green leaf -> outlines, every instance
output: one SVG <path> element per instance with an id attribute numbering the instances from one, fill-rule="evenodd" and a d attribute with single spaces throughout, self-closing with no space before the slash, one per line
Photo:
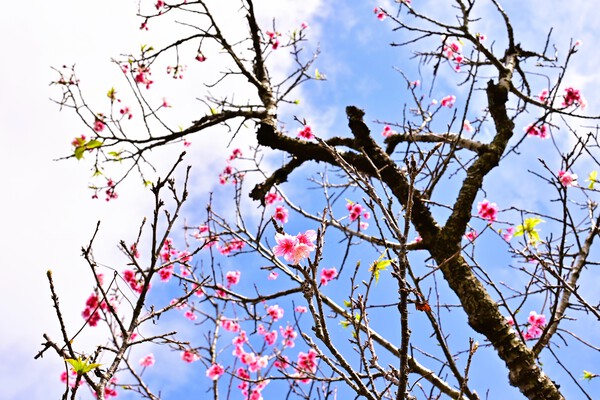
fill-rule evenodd
<path id="1" fill-rule="evenodd" d="M 528 240 L 532 245 L 537 244 L 540 240 L 539 234 L 536 226 L 540 223 L 545 222 L 541 218 L 535 217 L 524 219 L 524 223 L 516 227 L 515 232 L 512 236 L 518 237 L 527 234 Z"/>
<path id="2" fill-rule="evenodd" d="M 89 364 L 88 362 L 89 358 L 85 360 L 82 360 L 80 356 L 76 359 L 65 359 L 66 363 L 67 361 L 79 375 L 86 373 L 100 366 L 102 365 L 100 364 L 95 364 L 97 363 Z"/>
<path id="3" fill-rule="evenodd" d="M 387 259 L 383 259 L 385 253 L 381 253 L 383 254 L 378 258 L 378 260 L 373 263 L 369 269 L 370 273 L 371 271 L 377 283 L 380 275 L 380 271 L 385 271 L 387 267 L 391 264 L 392 260 Z"/>
<path id="4" fill-rule="evenodd" d="M 588 371 L 584 370 L 583 372 L 583 376 L 582 378 L 586 380 L 590 380 L 590 381 L 594 378 L 598 377 L 600 375 L 592 373 Z"/>
<path id="5" fill-rule="evenodd" d="M 346 320 L 340 321 L 340 325 L 345 329 L 346 327 L 347 329 L 350 324 L 349 321 Z"/>
<path id="6" fill-rule="evenodd" d="M 322 74 L 318 69 L 315 69 L 315 79 L 320 80 L 325 80 L 327 79 L 326 75 Z"/>
<path id="7" fill-rule="evenodd" d="M 85 146 L 77 146 L 74 151 L 74 155 L 77 160 L 79 160 L 83 158 L 83 155 L 86 149 Z"/>
<path id="8" fill-rule="evenodd" d="M 112 87 L 108 90 L 107 95 L 107 97 L 111 99 L 111 101 L 114 101 L 116 98 L 116 91 L 114 87 Z"/>
<path id="9" fill-rule="evenodd" d="M 595 171 L 590 172 L 589 176 L 588 174 L 588 179 L 586 179 L 586 182 L 590 182 L 588 186 L 589 189 L 594 189 L 594 185 L 598 182 L 597 177 L 597 171 L 593 170 Z"/>
<path id="10" fill-rule="evenodd" d="M 346 308 L 350 308 L 352 304 L 351 301 L 347 300 L 344 300 L 343 303 Z"/>
<path id="11" fill-rule="evenodd" d="M 91 140 L 85 145 L 87 149 L 92 149 L 101 147 L 103 143 L 100 141 L 93 139 L 95 140 Z"/>

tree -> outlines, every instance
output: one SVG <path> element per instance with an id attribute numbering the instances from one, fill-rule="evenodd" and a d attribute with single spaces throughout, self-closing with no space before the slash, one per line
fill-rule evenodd
<path id="1" fill-rule="evenodd" d="M 415 69 L 396 71 L 406 102 L 393 123 L 377 119 L 378 110 L 362 110 L 360 103 L 346 106 L 347 128 L 335 126 L 335 133 L 318 131 L 303 112 L 296 97 L 303 87 L 316 88 L 328 79 L 316 66 L 319 50 L 311 43 L 308 23 L 300 23 L 287 32 L 265 19 L 252 0 L 241 0 L 222 17 L 210 2 L 156 3 L 140 10 L 143 30 L 172 17 L 189 31 L 158 48 L 143 44 L 139 53 L 115 61 L 127 83 L 129 102 L 113 87 L 107 92 L 108 105 L 90 105 L 73 68 L 58 68 L 59 105 L 73 109 L 91 133 L 74 138 L 70 157 L 92 163 L 94 196 L 115 201 L 120 186 L 140 178 L 154 197 L 154 214 L 141 224 L 133 241 L 119 243 L 128 268 L 106 267 L 92 253 L 99 227 L 82 252 L 94 279 L 94 289 L 86 303 L 82 327 L 65 326 L 50 271 L 48 277 L 62 336 L 59 341 L 46 335 L 40 355 L 50 348 L 65 360 L 65 398 L 75 398 L 82 382 L 101 400 L 126 390 L 154 400 L 162 395 L 146 378 L 151 368 L 161 368 L 153 354 L 134 360 L 136 349 L 168 349 L 189 363 L 203 363 L 212 397 L 221 395 L 257 399 L 268 392 L 303 398 L 359 397 L 364 398 L 481 398 L 490 387 L 469 377 L 496 359 L 504 363 L 509 383 L 530 399 L 563 399 L 563 387 L 577 386 L 580 394 L 592 398 L 578 380 L 583 370 L 573 370 L 561 346 L 580 346 L 598 352 L 585 327 L 600 318 L 599 307 L 589 300 L 583 277 L 595 263 L 592 245 L 598 233 L 596 174 L 598 131 L 585 125 L 599 117 L 585 115 L 586 101 L 578 87 L 568 86 L 568 66 L 582 43 L 572 41 L 562 59 L 550 50 L 551 34 L 535 49 L 518 37 L 508 14 L 496 0 L 491 1 L 494 21 L 501 21 L 505 36 L 492 40 L 479 31 L 481 11 L 474 0 L 450 2 L 452 12 L 442 16 L 405 0 L 360 17 L 384 20 L 401 36 L 389 51 L 411 51 L 422 77 L 414 81 Z M 188 195 L 203 188 L 193 187 L 184 151 L 167 171 L 153 172 L 151 157 L 171 143 L 189 147 L 194 136 L 213 133 L 226 127 L 232 150 L 219 180 L 235 194 L 230 202 L 224 189 L 211 196 L 202 219 L 180 221 Z M 221 73 L 214 81 L 207 72 L 184 80 L 207 80 L 191 117 L 194 121 L 178 129 L 168 118 L 169 102 L 156 93 L 158 69 L 180 81 L 192 59 L 205 66 L 218 59 Z M 515 204 L 496 205 L 494 198 L 496 172 L 525 157 L 531 174 L 516 178 L 540 191 L 537 211 Z M 107 339 L 90 354 L 76 347 L 76 335 L 98 325 L 106 327 Z M 170 316 L 184 313 L 195 330 L 189 338 L 170 329 Z M 526 147 L 542 146 L 544 138 L 554 157 L 532 161 Z M 590 172 L 586 183 L 579 182 L 574 171 Z M 294 65 L 282 75 L 277 64 Z M 245 28 L 240 37 L 231 25 Z M 496 259 L 508 263 L 498 271 Z M 177 294 L 170 303 L 164 293 Z M 181 241 L 171 238 L 184 231 Z"/>

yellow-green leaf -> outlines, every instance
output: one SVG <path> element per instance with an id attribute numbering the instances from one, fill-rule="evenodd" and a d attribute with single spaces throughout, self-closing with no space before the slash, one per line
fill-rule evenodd
<path id="1" fill-rule="evenodd" d="M 385 253 L 384 252 L 375 262 L 371 264 L 369 271 L 372 272 L 377 283 L 380 275 L 380 271 L 385 271 L 387 267 L 391 264 L 392 260 L 387 259 L 383 259 Z"/>
<path id="2" fill-rule="evenodd" d="M 89 358 L 85 360 L 82 360 L 80 356 L 76 359 L 65 359 L 65 361 L 69 363 L 73 368 L 76 373 L 80 375 L 88 372 L 100 366 L 101 366 L 101 364 L 93 363 L 92 364 L 88 363 Z"/>
<path id="3" fill-rule="evenodd" d="M 523 224 L 517 226 L 513 235 L 514 237 L 521 236 L 527 233 L 528 241 L 533 245 L 537 244 L 540 240 L 539 234 L 536 226 L 540 223 L 545 222 L 541 218 L 537 217 L 533 217 L 525 219 Z"/>
<path id="4" fill-rule="evenodd" d="M 347 300 L 343 300 L 345 301 L 343 302 L 345 307 L 348 308 L 350 308 L 352 304 L 351 301 Z"/>
<path id="5" fill-rule="evenodd" d="M 589 176 L 588 174 L 588 179 L 586 179 L 586 182 L 590 182 L 588 186 L 589 189 L 594 189 L 594 185 L 598 182 L 597 177 L 597 171 L 593 170 L 595 171 L 590 172 Z"/>

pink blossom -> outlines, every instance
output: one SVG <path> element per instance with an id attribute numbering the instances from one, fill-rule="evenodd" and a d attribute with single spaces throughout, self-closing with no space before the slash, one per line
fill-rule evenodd
<path id="1" fill-rule="evenodd" d="M 548 102 L 550 93 L 548 89 L 544 89 L 539 93 L 538 97 L 541 103 L 547 104 Z"/>
<path id="2" fill-rule="evenodd" d="M 235 285 L 239 283 L 241 272 L 239 271 L 229 271 L 226 273 L 227 287 L 228 288 L 229 288 L 233 285 Z"/>
<path id="3" fill-rule="evenodd" d="M 565 88 L 565 93 L 563 97 L 563 101 L 562 106 L 565 107 L 569 107 L 573 105 L 579 106 L 583 109 L 585 109 L 587 102 L 578 89 L 570 87 Z"/>
<path id="4" fill-rule="evenodd" d="M 333 267 L 329 269 L 322 269 L 321 272 L 320 281 L 323 286 L 326 286 L 328 283 L 330 281 L 337 277 L 337 268 Z"/>
<path id="5" fill-rule="evenodd" d="M 206 61 L 207 58 L 205 56 L 202 52 L 198 52 L 198 53 L 195 58 L 197 61 L 202 62 Z"/>
<path id="6" fill-rule="evenodd" d="M 414 240 L 415 244 L 416 243 L 422 242 L 422 238 L 420 236 L 416 236 Z"/>
<path id="7" fill-rule="evenodd" d="M 225 371 L 223 367 L 221 365 L 217 364 L 213 364 L 206 372 L 206 376 L 213 380 L 215 380 L 219 379 L 219 377 L 223 375 Z"/>
<path id="8" fill-rule="evenodd" d="M 306 30 L 310 28 L 308 23 L 306 22 L 302 22 L 301 24 L 301 28 L 302 30 Z"/>
<path id="9" fill-rule="evenodd" d="M 163 97 L 162 99 L 162 103 L 161 106 L 165 108 L 170 108 L 172 107 L 170 103 L 168 103 L 167 99 Z"/>
<path id="10" fill-rule="evenodd" d="M 507 228 L 504 234 L 502 234 L 503 239 L 508 242 L 509 241 L 512 239 L 515 229 L 514 227 L 511 227 Z"/>
<path id="11" fill-rule="evenodd" d="M 314 349 L 310 349 L 308 353 L 299 352 L 297 362 L 298 367 L 297 370 L 297 375 L 302 383 L 309 383 L 311 378 L 308 378 L 307 373 L 315 374 L 317 367 L 316 358 L 318 354 Z"/>
<path id="12" fill-rule="evenodd" d="M 265 203 L 268 205 L 270 205 L 276 202 L 281 201 L 283 200 L 281 196 L 276 192 L 269 192 L 265 197 Z"/>
<path id="13" fill-rule="evenodd" d="M 442 98 L 440 102 L 441 106 L 445 107 L 452 108 L 455 102 L 456 98 L 454 95 L 449 95 L 443 98 Z"/>
<path id="14" fill-rule="evenodd" d="M 268 332 L 264 335 L 265 341 L 268 345 L 272 345 L 276 342 L 278 334 L 277 331 L 273 330 L 274 331 Z"/>
<path id="15" fill-rule="evenodd" d="M 168 282 L 172 276 L 173 272 L 173 265 L 169 265 L 169 266 L 161 268 L 158 272 L 162 282 Z"/>
<path id="16" fill-rule="evenodd" d="M 306 313 L 307 311 L 307 307 L 303 306 L 297 306 L 295 309 L 296 312 L 301 313 Z"/>
<path id="17" fill-rule="evenodd" d="M 104 129 L 106 125 L 105 124 L 102 120 L 98 119 L 96 119 L 93 126 L 93 130 L 97 132 L 102 132 Z"/>
<path id="18" fill-rule="evenodd" d="M 153 82 L 149 77 L 151 73 L 149 68 L 142 65 L 139 65 L 135 70 L 135 72 L 134 79 L 137 84 L 142 84 L 146 86 L 146 90 L 147 88 L 148 90 Z"/>
<path id="19" fill-rule="evenodd" d="M 243 346 L 244 343 L 248 343 L 249 338 L 248 340 L 247 334 L 245 331 L 241 330 L 238 335 L 232 341 L 232 343 L 236 346 Z"/>
<path id="20" fill-rule="evenodd" d="M 228 157 L 228 161 L 231 161 L 237 158 L 241 158 L 242 157 L 242 153 L 241 149 L 237 148 L 233 150 L 231 155 Z"/>
<path id="21" fill-rule="evenodd" d="M 514 326 L 515 324 L 514 320 L 511 316 L 505 318 L 508 325 L 510 326 Z"/>
<path id="22" fill-rule="evenodd" d="M 472 242 L 478 237 L 477 233 L 475 230 L 471 230 L 465 234 L 464 237 L 468 240 Z"/>
<path id="23" fill-rule="evenodd" d="M 314 138 L 314 134 L 312 133 L 312 129 L 309 125 L 305 125 L 302 129 L 299 129 L 297 136 L 298 137 L 303 138 L 307 140 Z"/>
<path id="24" fill-rule="evenodd" d="M 284 356 L 280 356 L 280 357 L 276 362 L 275 360 L 274 365 L 276 368 L 283 369 L 287 368 L 288 365 L 290 365 L 290 361 L 289 361 L 288 357 Z"/>
<path id="25" fill-rule="evenodd" d="M 385 125 L 383 130 L 382 135 L 383 137 L 387 137 L 391 136 L 395 134 L 397 134 L 397 132 L 393 130 L 392 129 L 389 125 Z"/>
<path id="26" fill-rule="evenodd" d="M 528 319 L 529 324 L 534 325 L 540 326 L 544 326 L 546 323 L 546 319 L 545 315 L 541 314 L 537 314 L 535 311 L 531 311 L 529 316 Z"/>
<path id="27" fill-rule="evenodd" d="M 524 128 L 524 130 L 528 135 L 529 136 L 537 136 L 543 139 L 547 139 L 547 134 L 548 128 L 546 124 L 542 124 L 539 128 L 535 125 L 531 124 Z"/>
<path id="28" fill-rule="evenodd" d="M 374 12 L 379 20 L 382 21 L 386 18 L 386 15 L 384 11 L 377 7 L 375 7 L 373 12 Z"/>
<path id="29" fill-rule="evenodd" d="M 220 321 L 220 325 L 226 330 L 232 332 L 236 332 L 236 333 L 240 331 L 240 327 L 238 323 L 232 320 L 228 319 L 221 319 Z"/>
<path id="30" fill-rule="evenodd" d="M 570 172 L 561 170 L 558 172 L 558 176 L 559 180 L 563 186 L 568 187 L 577 186 L 578 183 L 577 180 L 578 177 L 577 174 L 571 174 Z"/>
<path id="31" fill-rule="evenodd" d="M 273 249 L 273 252 L 275 256 L 279 257 L 283 256 L 286 261 L 292 261 L 294 253 L 294 248 L 298 245 L 298 240 L 296 237 L 286 234 L 281 234 L 277 233 L 275 237 L 277 244 Z"/>
<path id="32" fill-rule="evenodd" d="M 153 354 L 151 353 L 147 355 L 140 360 L 139 363 L 142 367 L 152 367 L 155 363 L 155 359 Z"/>
<path id="33" fill-rule="evenodd" d="M 474 128 L 472 127 L 471 123 L 467 120 L 465 120 L 463 124 L 463 129 L 467 132 L 472 132 Z"/>
<path id="34" fill-rule="evenodd" d="M 294 341 L 296 338 L 298 334 L 290 324 L 286 324 L 286 328 L 280 327 L 279 329 L 282 336 L 284 340 L 282 342 L 283 346 L 286 347 L 291 348 L 295 347 L 295 345 Z"/>
<path id="35" fill-rule="evenodd" d="M 278 273 L 276 271 L 272 271 L 268 276 L 268 280 L 276 280 L 278 277 Z"/>
<path id="36" fill-rule="evenodd" d="M 126 106 L 119 110 L 119 111 L 121 115 L 129 117 L 127 118 L 132 120 L 133 116 L 129 107 L 127 106 Z"/>
<path id="37" fill-rule="evenodd" d="M 273 322 L 277 321 L 282 318 L 284 314 L 284 310 L 280 307 L 277 305 L 272 305 L 274 306 L 269 306 L 267 309 L 267 314 L 271 317 Z"/>
<path id="38" fill-rule="evenodd" d="M 159 10 L 163 7 L 165 6 L 165 2 L 161 0 L 158 0 L 155 5 L 156 9 Z"/>
<path id="39" fill-rule="evenodd" d="M 200 358 L 197 353 L 187 350 L 185 350 L 181 355 L 182 360 L 188 363 L 191 363 L 199 360 Z"/>
<path id="40" fill-rule="evenodd" d="M 276 220 L 283 224 L 288 222 L 288 218 L 289 212 L 284 206 L 276 206 L 273 216 Z"/>
<path id="41" fill-rule="evenodd" d="M 298 233 L 296 236 L 298 243 L 306 245 L 309 249 L 311 251 L 315 249 L 315 245 L 313 242 L 317 239 L 317 235 L 316 231 L 312 230 L 308 230 L 303 233 Z"/>
<path id="42" fill-rule="evenodd" d="M 583 43 L 583 41 L 581 40 L 576 40 L 575 44 L 574 42 L 574 47 L 578 47 L 582 45 Z"/>
<path id="43" fill-rule="evenodd" d="M 191 321 L 195 321 L 197 318 L 196 314 L 191 310 L 186 310 L 186 312 L 184 314 L 185 317 Z"/>
<path id="44" fill-rule="evenodd" d="M 491 223 L 496 221 L 498 209 L 496 203 L 491 203 L 486 199 L 483 201 L 478 203 L 478 213 L 481 218 L 486 220 Z"/>

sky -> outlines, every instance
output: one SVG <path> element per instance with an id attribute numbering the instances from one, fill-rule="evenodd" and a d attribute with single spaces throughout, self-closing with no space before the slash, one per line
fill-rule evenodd
<path id="1" fill-rule="evenodd" d="M 60 93 L 49 83 L 57 77 L 51 67 L 76 64 L 79 76 L 91 102 L 100 104 L 108 88 L 119 83 L 120 71 L 109 60 L 124 53 L 131 52 L 150 39 L 157 42 L 168 40 L 168 35 L 151 36 L 161 28 L 140 32 L 136 0 L 79 1 L 62 0 L 51 2 L 34 0 L 27 2 L 9 2 L 0 14 L 0 41 L 6 61 L 0 64 L 0 81 L 3 91 L 0 101 L 0 165 L 5 191 L 0 201 L 4 229 L 0 235 L 0 249 L 4 255 L 4 273 L 0 281 L 0 399 L 57 399 L 62 389 L 58 379 L 64 363 L 48 351 L 43 359 L 34 361 L 33 357 L 41 348 L 43 332 L 58 340 L 58 327 L 50 299 L 46 271 L 51 269 L 68 326 L 80 323 L 83 304 L 93 287 L 88 269 L 80 255 L 82 247 L 89 242 L 98 220 L 102 222 L 95 253 L 105 263 L 123 263 L 116 246 L 120 239 L 132 240 L 142 219 L 151 209 L 151 201 L 142 185 L 129 184 L 121 188 L 119 200 L 108 202 L 91 200 L 89 164 L 73 160 L 55 161 L 69 154 L 71 138 L 81 134 L 83 126 L 70 110 L 61 111 L 52 100 Z M 403 83 L 392 67 L 402 68 L 417 80 L 420 73 L 409 64 L 411 55 L 400 49 L 391 51 L 387 44 L 397 38 L 389 31 L 390 21 L 379 22 L 372 15 L 373 2 L 366 6 L 357 1 L 334 5 L 320 0 L 303 1 L 291 10 L 287 2 L 274 0 L 261 4 L 261 17 L 268 27 L 271 18 L 277 18 L 278 26 L 293 27 L 306 20 L 312 25 L 309 34 L 322 51 L 317 66 L 329 79 L 324 82 L 311 82 L 297 93 L 302 102 L 295 113 L 306 116 L 317 132 L 329 132 L 324 136 L 345 133 L 344 106 L 351 104 L 366 109 L 369 121 L 396 121 L 404 103 Z M 592 18 L 600 6 L 583 0 L 566 2 L 531 0 L 518 5 L 507 2 L 508 11 L 514 18 L 516 32 L 525 45 L 539 43 L 539 39 L 552 25 L 556 44 L 563 47 L 572 39 L 582 39 L 581 53 L 573 62 L 569 81 L 588 92 L 589 114 L 599 115 L 600 108 L 591 95 L 598 92 L 598 56 L 593 47 L 599 29 Z M 226 136 L 217 133 L 213 136 L 194 138 L 189 151 L 191 158 L 203 161 L 194 165 L 192 181 L 195 187 L 220 191 L 216 178 L 228 153 Z M 509 188 L 504 184 L 528 168 L 531 158 L 515 156 L 511 169 L 495 171 L 491 178 L 502 184 L 490 183 L 487 195 L 500 203 L 535 209 L 539 189 L 525 185 Z M 185 125 L 196 116 L 193 85 L 180 85 L 176 96 L 169 97 L 174 111 L 166 117 Z M 484 18 L 479 28 L 501 47 L 503 40 L 495 25 Z M 190 67 L 190 74 L 199 73 L 206 77 L 215 76 L 219 69 L 216 63 Z M 434 1 L 412 1 L 430 9 L 435 17 L 448 18 L 450 7 L 433 7 Z M 460 90 L 451 81 L 439 83 L 433 96 L 438 98 L 453 91 L 460 97 Z M 171 386 L 194 378 L 180 366 L 173 368 Z M 157 160 L 157 169 L 164 169 L 181 148 L 165 150 Z M 578 353 L 577 360 L 590 369 L 599 364 L 597 355 Z M 290 67 L 284 56 L 273 61 L 273 74 L 284 74 Z M 192 193 L 197 202 L 187 211 L 196 217 L 204 206 L 202 194 Z M 82 346 L 95 344 L 100 334 L 93 332 L 80 337 Z M 524 144 L 523 152 L 543 151 L 535 144 Z M 585 386 L 589 393 L 600 393 L 595 382 Z M 501 365 L 491 365 L 490 369 L 505 377 Z M 600 284 L 598 277 L 589 277 L 589 286 Z M 303 191 L 290 187 L 290 197 Z M 223 8 L 219 15 L 226 19 L 228 9 Z M 235 35 L 239 26 L 226 26 Z M 560 164 L 555 160 L 549 160 L 556 169 Z M 490 14 L 489 9 L 481 9 L 484 16 Z M 373 122 L 374 131 L 382 127 Z M 297 129 L 290 121 L 290 131 Z"/>

